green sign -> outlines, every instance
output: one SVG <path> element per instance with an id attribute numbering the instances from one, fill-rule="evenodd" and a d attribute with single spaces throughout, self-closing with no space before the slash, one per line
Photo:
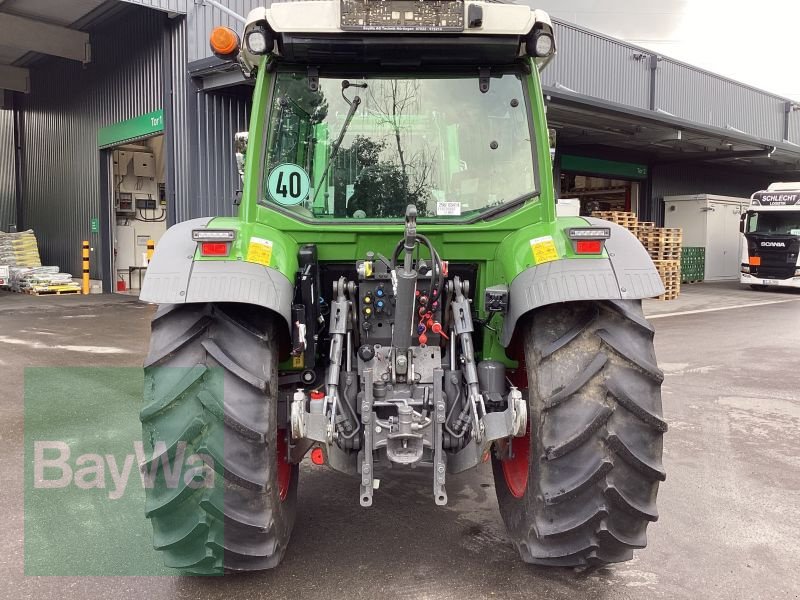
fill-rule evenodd
<path id="1" fill-rule="evenodd" d="M 570 155 L 561 155 L 561 167 L 562 171 L 574 172 L 609 177 L 618 177 L 624 179 L 647 179 L 649 171 L 647 165 Z"/>
<path id="2" fill-rule="evenodd" d="M 164 128 L 164 117 L 162 108 L 158 110 L 148 113 L 123 121 L 100 128 L 97 134 L 98 146 L 102 149 L 163 132 Z"/>
<path id="3" fill-rule="evenodd" d="M 98 233 L 99 231 L 99 219 L 95 217 L 96 218 L 91 218 L 90 225 L 91 223 L 91 232 L 94 233 Z"/>

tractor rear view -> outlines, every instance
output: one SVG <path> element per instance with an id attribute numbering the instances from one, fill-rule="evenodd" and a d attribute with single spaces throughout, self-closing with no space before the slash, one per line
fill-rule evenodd
<path id="1" fill-rule="evenodd" d="M 641 300 L 664 292 L 658 274 L 642 245 L 622 227 L 593 218 L 557 217 L 546 118 L 539 73 L 556 51 L 549 16 L 524 6 L 457 0 L 323 0 L 282 3 L 250 12 L 242 37 L 222 27 L 212 33 L 212 48 L 221 57 L 236 62 L 255 83 L 249 133 L 236 137 L 244 187 L 237 217 L 207 217 L 174 225 L 161 241 L 148 270 L 141 298 L 160 305 L 154 317 L 141 421 L 154 484 L 147 490 L 146 512 L 167 565 L 197 574 L 269 569 L 281 562 L 295 524 L 299 463 L 306 456 L 353 477 L 353 501 L 380 511 L 380 479 L 401 478 L 403 469 L 427 469 L 434 504 L 447 505 L 447 477 L 491 459 L 500 509 L 509 537 L 525 562 L 557 566 L 591 566 L 624 561 L 646 545 L 646 526 L 657 519 L 656 493 L 665 476 L 662 464 L 661 372 L 656 365 L 652 328 L 642 315 Z"/>

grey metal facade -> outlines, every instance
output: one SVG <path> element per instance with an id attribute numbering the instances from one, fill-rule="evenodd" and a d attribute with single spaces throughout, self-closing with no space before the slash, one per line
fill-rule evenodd
<path id="1" fill-rule="evenodd" d="M 188 56 L 190 62 L 202 59 L 211 56 L 208 40 L 212 29 L 221 25 L 230 27 L 235 30 L 241 31 L 243 27 L 241 23 L 218 9 L 206 4 L 195 4 L 190 6 L 187 14 L 188 32 Z M 271 4 L 264 0 L 223 0 L 221 3 L 245 18 L 252 9 Z"/>
<path id="2" fill-rule="evenodd" d="M 630 106 L 647 109 L 650 101 L 650 72 L 647 60 L 636 60 L 632 57 L 639 52 L 633 47 L 620 41 L 586 31 L 572 24 L 556 21 L 554 25 L 558 49 L 557 55 L 542 74 L 543 85 Z"/>
<path id="3" fill-rule="evenodd" d="M 240 184 L 234 160 L 233 139 L 235 132 L 248 129 L 251 103 L 249 88 L 205 92 L 187 72 L 189 23 L 188 19 L 177 19 L 172 23 L 169 46 L 170 62 L 169 83 L 172 101 L 168 111 L 168 135 L 171 139 L 173 167 L 167 170 L 175 174 L 170 191 L 175 213 L 171 220 L 177 222 L 197 217 L 217 215 L 227 216 L 235 213 L 233 201 Z"/>
<path id="4" fill-rule="evenodd" d="M 100 277 L 102 260 L 109 252 L 98 233 L 90 232 L 91 219 L 103 217 L 101 156 L 97 144 L 98 128 L 162 108 L 165 114 L 167 188 L 170 224 L 199 216 L 235 214 L 234 197 L 240 185 L 232 147 L 234 132 L 247 129 L 250 106 L 250 88 L 204 92 L 188 74 L 189 22 L 186 17 L 169 18 L 165 12 L 130 6 L 119 18 L 92 34 L 97 59 L 85 67 L 62 60 L 49 60 L 33 70 L 32 94 L 22 97 L 21 110 L 25 123 L 23 144 L 25 176 L 22 226 L 36 228 L 43 261 L 74 273 L 80 272 L 80 241 L 89 239 L 96 251 L 91 276 Z M 13 154 L 9 161 L 0 159 L 0 181 L 13 183 Z M 0 218 L 12 218 L 15 208 L 13 192 L 6 203 L 5 192 L 0 205 Z M 5 121 L 0 117 L 0 143 L 4 142 Z M 10 166 L 10 176 L 2 170 L 6 161 Z"/>
<path id="5" fill-rule="evenodd" d="M 658 62 L 656 90 L 656 108 L 688 120 L 727 129 L 733 128 L 755 137 L 778 142 L 784 140 L 785 99 L 669 59 L 663 59 Z"/>
<path id="6" fill-rule="evenodd" d="M 182 13 L 187 15 L 188 58 L 189 62 L 211 57 L 208 41 L 212 29 L 217 26 L 227 26 L 240 31 L 243 25 L 224 12 L 215 7 L 200 0 L 122 0 L 129 3 L 169 12 Z M 220 0 L 220 3 L 245 18 L 252 9 L 271 4 L 270 0 Z"/>
<path id="7" fill-rule="evenodd" d="M 645 209 L 646 214 L 641 215 L 643 220 L 651 220 L 663 225 L 664 215 L 663 198 L 667 196 L 695 194 L 712 194 L 747 198 L 756 191 L 766 188 L 771 183 L 770 178 L 730 168 L 693 164 L 682 164 L 678 165 L 664 165 L 652 167 L 651 186 L 649 202 Z"/>
<path id="8" fill-rule="evenodd" d="M 686 119 L 701 127 L 710 126 L 741 132 L 779 145 L 785 141 L 800 145 L 800 112 L 793 101 L 726 78 L 682 62 L 660 56 L 652 51 L 555 19 L 554 24 L 559 53 L 542 75 L 545 88 L 566 91 L 631 108 L 650 110 Z"/>
<path id="9" fill-rule="evenodd" d="M 189 5 L 193 4 L 195 0 L 121 0 L 128 3 L 168 12 L 185 14 L 187 12 Z"/>
<path id="10" fill-rule="evenodd" d="M 16 195 L 13 126 L 13 112 L 9 110 L 0 110 L 0 231 L 8 231 L 10 225 L 16 224 Z"/>
<path id="11" fill-rule="evenodd" d="M 70 61 L 54 59 L 31 70 L 31 94 L 20 97 L 24 119 L 23 158 L 25 174 L 23 191 L 23 227 L 35 227 L 43 262 L 60 266 L 65 272 L 80 273 L 81 240 L 88 239 L 96 250 L 93 262 L 93 277 L 98 277 L 99 252 L 108 252 L 108 248 L 102 248 L 99 234 L 90 232 L 90 220 L 101 216 L 100 194 L 100 156 L 97 144 L 97 131 L 101 127 L 161 108 L 163 99 L 162 76 L 162 48 L 165 16 L 160 12 L 132 8 L 123 19 L 117 20 L 93 34 L 94 61 L 86 66 Z"/>
<path id="12" fill-rule="evenodd" d="M 251 102 L 246 95 L 226 92 L 202 92 L 197 95 L 197 112 L 198 118 L 196 132 L 198 143 L 197 161 L 196 192 L 189 203 L 189 210 L 184 214 L 179 214 L 180 220 L 202 216 L 217 215 L 229 216 L 235 214 L 234 198 L 237 190 L 241 187 L 234 157 L 233 141 L 235 132 L 247 130 L 249 122 Z"/>

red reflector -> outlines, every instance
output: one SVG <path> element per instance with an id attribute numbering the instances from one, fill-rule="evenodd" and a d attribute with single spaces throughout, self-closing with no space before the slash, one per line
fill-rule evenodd
<path id="1" fill-rule="evenodd" d="M 314 448 L 311 453 L 311 459 L 314 465 L 323 465 L 325 462 L 324 451 L 320 448 Z"/>
<path id="2" fill-rule="evenodd" d="M 201 255 L 206 256 L 224 256 L 228 255 L 228 243 L 210 242 L 201 242 Z"/>
<path id="3" fill-rule="evenodd" d="M 602 240 L 576 240 L 576 253 L 581 254 L 598 254 L 602 253 L 603 244 Z"/>

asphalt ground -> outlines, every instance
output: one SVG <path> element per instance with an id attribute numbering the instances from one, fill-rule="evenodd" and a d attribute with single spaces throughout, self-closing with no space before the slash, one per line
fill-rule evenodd
<path id="1" fill-rule="evenodd" d="M 569 569 L 545 569 L 522 564 L 507 540 L 497 509 L 490 468 L 448 478 L 449 506 L 437 509 L 430 495 L 429 475 L 425 471 L 383 480 L 370 510 L 359 507 L 357 482 L 320 466 L 302 465 L 297 524 L 283 564 L 274 571 L 249 576 L 202 578 L 167 575 L 150 546 L 149 525 L 142 516 L 143 490 L 134 479 L 121 499 L 108 499 L 109 489 L 33 490 L 31 451 L 33 440 L 58 439 L 103 453 L 118 450 L 113 443 L 129 444 L 138 431 L 138 394 L 152 308 L 125 297 L 30 297 L 0 293 L 0 532 L 0 598 L 324 598 L 332 600 L 366 598 L 800 598 L 800 518 L 800 294 L 792 292 L 756 292 L 730 284 L 687 286 L 680 299 L 668 303 L 646 302 L 646 312 L 655 318 L 657 356 L 666 375 L 663 391 L 664 413 L 669 424 L 664 459 L 667 475 L 658 498 L 660 518 L 648 531 L 649 546 L 632 561 L 586 574 Z"/>

